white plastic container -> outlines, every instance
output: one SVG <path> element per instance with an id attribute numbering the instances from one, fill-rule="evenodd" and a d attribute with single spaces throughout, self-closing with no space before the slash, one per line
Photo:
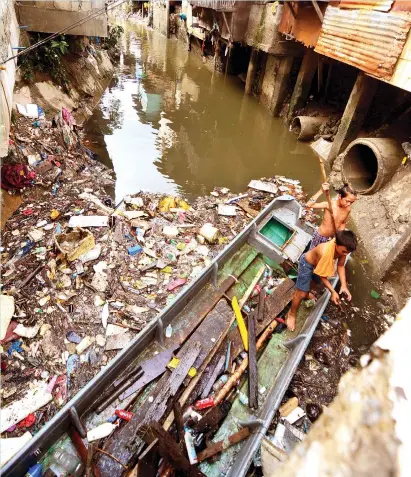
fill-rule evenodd
<path id="1" fill-rule="evenodd" d="M 91 442 L 108 436 L 116 427 L 117 426 L 113 424 L 108 422 L 106 422 L 87 432 L 87 438 L 88 442 Z"/>

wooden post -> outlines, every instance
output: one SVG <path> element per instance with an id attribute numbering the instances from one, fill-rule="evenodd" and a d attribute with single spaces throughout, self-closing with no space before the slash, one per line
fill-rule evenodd
<path id="1" fill-rule="evenodd" d="M 252 94 L 253 85 L 254 83 L 257 69 L 258 55 L 258 51 L 256 48 L 252 48 L 250 59 L 248 67 L 245 88 L 245 94 Z"/>
<path id="2" fill-rule="evenodd" d="M 332 203 L 329 190 L 328 189 L 325 193 L 327 199 L 329 210 L 331 216 L 334 234 L 334 236 L 336 236 L 337 230 L 334 216 L 332 207 Z M 320 164 L 320 166 L 322 178 L 322 183 L 327 182 L 327 177 L 323 160 L 319 155 L 318 157 Z"/>
<path id="3" fill-rule="evenodd" d="M 276 58 L 278 65 L 276 69 L 274 87 L 273 92 L 270 103 L 269 110 L 273 116 L 278 117 L 281 111 L 284 101 L 286 95 L 289 78 L 294 59 L 291 55 L 286 57 L 280 57 Z"/>
<path id="4" fill-rule="evenodd" d="M 362 72 L 359 72 L 357 78 L 343 114 L 339 128 L 332 145 L 327 159 L 331 166 L 335 159 L 357 136 L 363 124 L 366 115 L 368 111 L 377 89 L 378 81 Z"/>
<path id="5" fill-rule="evenodd" d="M 287 118 L 287 122 L 291 122 L 297 110 L 301 109 L 305 105 L 311 86 L 312 81 L 318 65 L 317 54 L 311 49 L 307 49 L 304 56 L 293 92 L 290 102 Z"/>
<path id="6" fill-rule="evenodd" d="M 249 315 L 248 320 L 248 337 L 249 359 L 249 374 L 248 378 L 249 382 L 249 407 L 251 408 L 258 409 L 258 375 L 257 360 L 256 341 L 255 318 L 256 313 L 254 312 Z"/>

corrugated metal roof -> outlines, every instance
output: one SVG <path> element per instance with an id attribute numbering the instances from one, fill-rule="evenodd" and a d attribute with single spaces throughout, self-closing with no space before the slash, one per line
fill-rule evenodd
<path id="1" fill-rule="evenodd" d="M 389 11 L 393 3 L 393 0 L 341 0 L 339 7 L 347 9 L 365 9 L 369 10 L 369 9 L 387 12 Z"/>
<path id="2" fill-rule="evenodd" d="M 316 52 L 354 66 L 376 77 L 387 79 L 391 77 L 396 63 L 405 43 L 406 37 L 411 25 L 411 14 L 406 12 L 390 13 L 383 13 L 371 10 L 345 10 L 328 6 L 324 19 L 321 32 L 315 50 Z"/>

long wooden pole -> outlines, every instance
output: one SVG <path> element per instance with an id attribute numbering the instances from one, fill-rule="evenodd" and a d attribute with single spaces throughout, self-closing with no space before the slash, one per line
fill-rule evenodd
<path id="1" fill-rule="evenodd" d="M 328 189 L 325 193 L 328 203 L 329 209 L 331 216 L 334 233 L 334 236 L 336 236 L 337 230 L 334 216 L 332 206 L 331 198 L 329 190 Z M 321 157 L 319 157 L 321 173 L 322 175 L 322 183 L 327 182 L 327 177 L 325 169 L 324 163 Z"/>
<path id="2" fill-rule="evenodd" d="M 216 406 L 222 402 L 229 392 L 236 384 L 248 367 L 248 361 L 249 363 L 248 356 L 244 358 L 241 364 L 237 370 L 229 379 L 225 385 L 221 389 L 217 394 L 214 399 L 214 406 Z M 276 318 L 271 323 L 265 330 L 257 342 L 256 346 L 256 350 L 259 351 L 272 333 L 277 325 Z"/>

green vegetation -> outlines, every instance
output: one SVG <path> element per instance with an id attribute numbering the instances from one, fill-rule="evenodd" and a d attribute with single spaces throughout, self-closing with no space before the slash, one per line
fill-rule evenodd
<path id="1" fill-rule="evenodd" d="M 21 56 L 20 61 L 20 66 L 23 74 L 23 78 L 27 81 L 31 81 L 33 79 L 35 72 L 48 72 L 52 78 L 65 89 L 67 89 L 67 73 L 61 58 L 69 51 L 69 44 L 65 41 L 64 34 L 55 39 L 36 48 Z M 32 35 L 31 39 L 33 44 L 43 39 L 44 35 L 40 34 Z"/>
<path id="2" fill-rule="evenodd" d="M 124 28 L 118 25 L 114 25 L 116 26 L 111 26 L 109 29 L 109 36 L 105 39 L 104 46 L 107 49 L 114 48 L 116 47 L 121 36 L 124 32 Z"/>

